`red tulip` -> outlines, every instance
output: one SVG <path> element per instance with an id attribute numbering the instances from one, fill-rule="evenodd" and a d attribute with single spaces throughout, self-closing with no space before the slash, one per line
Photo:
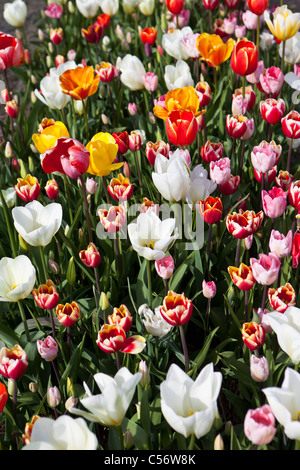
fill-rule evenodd
<path id="1" fill-rule="evenodd" d="M 283 314 L 289 306 L 296 306 L 296 294 L 294 288 L 288 282 L 284 286 L 280 286 L 278 289 L 272 288 L 268 288 L 268 298 L 272 309 L 277 311 Z"/>
<path id="2" fill-rule="evenodd" d="M 291 110 L 281 121 L 283 133 L 285 134 L 285 136 L 291 139 L 296 139 L 300 138 L 300 115 L 297 111 Z"/>
<path id="3" fill-rule="evenodd" d="M 7 68 L 12 67 L 18 65 L 21 60 L 23 53 L 21 42 L 12 36 L 8 34 L 1 32 L 0 35 L 0 71 L 6 70 Z"/>
<path id="4" fill-rule="evenodd" d="M 300 253 L 300 232 L 298 229 L 293 236 L 292 247 L 292 267 L 296 269 L 299 263 Z"/>
<path id="5" fill-rule="evenodd" d="M 193 112 L 182 109 L 177 109 L 179 110 L 172 111 L 168 116 L 166 120 L 166 130 L 169 141 L 173 144 L 177 146 L 184 146 L 189 145 L 193 143 L 197 135 L 198 129 L 198 125 L 197 121 Z"/>
<path id="6" fill-rule="evenodd" d="M 125 305 L 121 305 L 119 308 L 115 307 L 112 314 L 107 317 L 108 323 L 111 325 L 117 325 L 121 327 L 126 333 L 130 330 L 132 323 L 132 316 L 128 309 Z"/>
<path id="7" fill-rule="evenodd" d="M 140 37 L 143 43 L 144 44 L 148 44 L 152 46 L 156 41 L 157 37 L 157 29 L 146 27 L 140 33 Z"/>
<path id="8" fill-rule="evenodd" d="M 228 214 L 226 218 L 226 226 L 228 230 L 235 238 L 242 239 L 246 238 L 250 235 L 254 234 L 259 228 L 262 222 L 263 218 L 263 212 L 256 213 L 253 211 L 248 210 L 244 211 L 241 208 L 238 213 L 234 212 L 232 214 Z"/>
<path id="9" fill-rule="evenodd" d="M 249 75 L 255 72 L 258 64 L 258 48 L 253 42 L 245 40 L 241 40 L 234 46 L 231 58 L 231 66 L 233 71 L 237 74 L 242 76 Z"/>
<path id="10" fill-rule="evenodd" d="M 297 181 L 292 181 L 289 187 L 288 192 L 288 200 L 289 204 L 297 210 L 299 211 L 300 209 L 300 180 L 295 180 Z"/>
<path id="11" fill-rule="evenodd" d="M 121 155 L 125 154 L 128 150 L 129 146 L 129 136 L 127 131 L 122 131 L 124 132 L 114 132 L 112 135 L 114 138 L 118 146 L 118 154 Z"/>
<path id="12" fill-rule="evenodd" d="M 180 295 L 170 290 L 167 295 L 164 299 L 163 304 L 160 308 L 160 312 L 165 321 L 173 326 L 178 326 L 186 324 L 190 320 L 193 310 L 193 305 L 191 301 L 186 298 L 184 293 Z"/>
<path id="13" fill-rule="evenodd" d="M 244 323 L 242 329 L 242 338 L 244 342 L 245 345 L 252 351 L 257 349 L 264 344 L 265 338 L 265 331 L 262 325 L 258 324 L 255 322 L 247 322 L 249 323 Z"/>
<path id="14" fill-rule="evenodd" d="M 0 413 L 2 412 L 6 404 L 8 397 L 8 393 L 6 387 L 3 383 L 0 383 Z"/>
<path id="15" fill-rule="evenodd" d="M 71 304 L 69 303 L 64 304 L 66 305 L 60 304 L 57 305 L 56 310 L 57 317 L 60 323 L 67 327 L 69 327 L 76 323 L 79 317 L 80 313 L 79 305 L 74 301 Z"/>
<path id="16" fill-rule="evenodd" d="M 51 310 L 57 306 L 59 299 L 59 295 L 56 288 L 54 284 L 51 280 L 47 280 L 45 284 L 40 285 L 37 289 L 33 289 L 32 293 L 33 297 L 37 304 L 41 309 Z"/>
<path id="17" fill-rule="evenodd" d="M 221 199 L 218 197 L 215 198 L 211 196 L 210 196 L 205 200 L 203 200 L 199 201 L 199 211 L 201 216 L 205 222 L 209 224 L 213 224 L 218 222 L 220 221 L 222 217 L 223 205 Z"/>
<path id="18" fill-rule="evenodd" d="M 209 163 L 212 161 L 216 161 L 223 157 L 223 149 L 224 151 L 223 145 L 221 142 L 217 143 L 213 143 L 208 140 L 202 147 L 201 150 L 201 154 L 202 158 L 205 163 Z"/>
<path id="19" fill-rule="evenodd" d="M 166 0 L 166 6 L 169 11 L 174 14 L 177 15 L 182 11 L 184 4 L 184 0 Z"/>
<path id="20" fill-rule="evenodd" d="M 260 102 L 260 112 L 263 119 L 270 124 L 275 124 L 279 122 L 283 116 L 286 108 L 284 100 L 280 98 L 279 100 L 273 99 L 274 98 L 270 98 L 268 99 Z"/>
<path id="21" fill-rule="evenodd" d="M 256 281 L 253 275 L 251 266 L 248 266 L 243 263 L 241 263 L 239 267 L 229 266 L 228 268 L 228 272 L 232 280 L 237 287 L 242 290 L 247 291 L 252 289 Z"/>
<path id="22" fill-rule="evenodd" d="M 91 267 L 96 267 L 100 264 L 101 260 L 101 256 L 96 245 L 92 242 L 90 242 L 86 250 L 82 250 L 79 252 L 79 256 L 81 260 L 86 266 Z"/>
<path id="23" fill-rule="evenodd" d="M 260 16 L 261 15 L 265 12 L 268 7 L 269 3 L 269 0 L 247 0 L 248 8 L 249 6 L 250 11 L 256 15 Z"/>

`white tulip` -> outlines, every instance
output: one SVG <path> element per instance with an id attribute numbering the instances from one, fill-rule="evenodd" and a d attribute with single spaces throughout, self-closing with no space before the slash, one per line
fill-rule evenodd
<path id="1" fill-rule="evenodd" d="M 292 306 L 287 308 L 287 309 L 283 314 L 276 311 L 270 312 L 268 315 L 269 323 L 273 331 L 276 333 L 278 342 L 281 348 L 291 359 L 297 365 L 300 361 L 300 309 Z"/>
<path id="2" fill-rule="evenodd" d="M 182 30 L 177 29 L 172 32 L 167 33 L 163 34 L 162 39 L 162 47 L 169 55 L 177 60 L 181 59 L 185 60 L 189 58 L 189 55 L 186 50 L 183 44 L 183 40 L 184 36 L 194 33 L 190 27 L 187 26 L 181 29 Z"/>
<path id="3" fill-rule="evenodd" d="M 175 65 L 176 66 L 170 65 L 165 66 L 165 72 L 164 77 L 167 88 L 169 91 L 177 88 L 181 88 L 185 87 L 194 86 L 194 81 L 191 74 L 190 68 L 188 64 L 182 60 L 178 60 Z"/>
<path id="4" fill-rule="evenodd" d="M 16 203 L 16 198 L 17 194 L 13 186 L 4 190 L 2 190 L 2 193 L 5 201 L 8 207 L 8 208 L 12 208 Z M 0 199 L 0 207 L 2 207 L 2 203 Z"/>
<path id="5" fill-rule="evenodd" d="M 98 441 L 94 433 L 90 431 L 85 421 L 81 418 L 77 418 L 75 419 L 69 416 L 61 416 L 54 420 L 46 417 L 42 417 L 35 421 L 32 430 L 30 443 L 24 446 L 21 450 L 61 450 L 65 451 L 78 450 L 97 450 Z"/>
<path id="6" fill-rule="evenodd" d="M 218 413 L 217 404 L 217 399 L 221 388 L 222 376 L 221 372 L 214 372 L 213 364 L 211 363 L 204 367 L 194 382 L 177 364 L 172 364 L 169 369 L 167 375 L 166 380 L 162 382 L 160 386 L 161 402 L 161 409 L 164 416 L 169 425 L 177 432 L 187 437 L 193 434 L 198 438 L 202 437 L 209 432 Z"/>
<path id="7" fill-rule="evenodd" d="M 110 16 L 111 17 L 116 15 L 119 9 L 119 0 L 98 0 L 98 3 L 103 13 L 104 13 Z"/>
<path id="8" fill-rule="evenodd" d="M 153 183 L 164 198 L 169 201 L 180 201 L 185 198 L 189 191 L 191 184 L 190 171 L 186 161 L 179 148 L 168 158 L 159 153 L 155 160 L 154 172 L 152 174 Z"/>
<path id="9" fill-rule="evenodd" d="M 187 195 L 186 200 L 191 207 L 194 207 L 200 200 L 204 200 L 214 192 L 218 185 L 208 178 L 208 173 L 200 163 L 192 170 L 191 175 L 191 184 L 190 189 Z"/>
<path id="10" fill-rule="evenodd" d="M 138 6 L 141 0 L 123 0 L 123 3 L 122 3 L 125 13 L 129 14 L 133 13 Z"/>
<path id="11" fill-rule="evenodd" d="M 76 5 L 80 13 L 85 17 L 90 19 L 96 16 L 98 12 L 99 8 L 99 1 L 97 0 L 76 0 Z"/>
<path id="12" fill-rule="evenodd" d="M 4 4 L 3 16 L 6 22 L 10 25 L 15 28 L 22 28 L 26 20 L 27 14 L 27 6 L 23 0 L 14 0 L 13 2 L 7 3 Z"/>
<path id="13" fill-rule="evenodd" d="M 286 63 L 291 64 L 298 64 L 300 61 L 300 32 L 297 32 L 293 37 L 285 41 L 285 46 L 284 59 Z M 279 46 L 279 56 L 282 57 L 283 49 L 282 41 Z"/>
<path id="14" fill-rule="evenodd" d="M 172 326 L 163 319 L 160 312 L 160 308 L 156 308 L 154 312 L 145 304 L 144 304 L 139 307 L 138 313 L 140 316 L 147 332 L 153 336 L 160 338 L 168 334 L 172 327 Z"/>
<path id="15" fill-rule="evenodd" d="M 35 89 L 35 94 L 39 100 L 43 102 L 45 105 L 51 109 L 56 109 L 60 110 L 64 108 L 69 102 L 71 98 L 68 94 L 63 93 L 62 89 L 60 85 L 59 77 L 67 70 L 71 69 L 75 69 L 78 65 L 73 61 L 68 61 L 55 68 L 51 68 L 48 75 L 41 80 L 39 90 Z"/>
<path id="16" fill-rule="evenodd" d="M 51 203 L 45 206 L 35 200 L 23 206 L 19 206 L 12 209 L 12 214 L 14 221 L 14 225 L 17 231 L 28 244 L 32 246 L 47 246 L 51 241 L 53 236 L 56 234 L 60 227 L 62 222 L 62 206 L 58 203 Z"/>
<path id="17" fill-rule="evenodd" d="M 146 71 L 142 63 L 139 58 L 131 54 L 127 54 L 121 61 L 118 65 L 119 70 L 121 73 L 120 78 L 122 83 L 126 86 L 132 91 L 144 89 L 145 85 L 144 80 L 144 76 L 146 75 Z"/>
<path id="18" fill-rule="evenodd" d="M 121 367 L 114 377 L 103 373 L 98 373 L 93 376 L 102 394 L 94 395 L 93 396 L 85 382 L 84 386 L 86 394 L 84 398 L 80 399 L 80 403 L 90 412 L 85 411 L 71 406 L 68 411 L 74 414 L 79 415 L 92 422 L 98 422 L 106 426 L 120 426 L 132 400 L 137 386 L 142 376 L 140 372 L 133 374 L 125 367 Z"/>
<path id="19" fill-rule="evenodd" d="M 20 255 L 15 258 L 3 257 L 0 261 L 0 301 L 9 302 L 15 302 L 27 298 L 33 290 L 36 279 L 36 272 L 35 268 L 28 257 L 24 255 Z"/>
<path id="20" fill-rule="evenodd" d="M 160 218 L 152 211 L 147 211 L 146 213 L 142 213 L 137 217 L 137 221 L 133 222 L 128 225 L 128 233 L 133 249 L 141 256 L 148 260 L 156 260 L 165 257 L 166 252 L 178 237 L 178 230 L 175 226 L 176 220 L 171 218 L 161 221 Z"/>
<path id="21" fill-rule="evenodd" d="M 289 439 L 300 440 L 300 423 L 299 419 L 300 405 L 300 374 L 291 368 L 286 368 L 284 378 L 281 388 L 277 387 L 269 387 L 262 390 L 266 396 L 269 404 L 274 415 L 277 420 L 284 428 L 284 432 Z M 284 317 L 285 313 L 280 315 Z"/>
<path id="22" fill-rule="evenodd" d="M 139 9 L 142 14 L 146 16 L 149 16 L 153 14 L 155 5 L 155 0 L 142 0 L 139 4 Z"/>

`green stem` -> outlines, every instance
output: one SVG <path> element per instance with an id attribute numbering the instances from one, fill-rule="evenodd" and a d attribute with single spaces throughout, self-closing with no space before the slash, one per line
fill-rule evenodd
<path id="1" fill-rule="evenodd" d="M 180 333 L 182 347 L 184 355 L 185 361 L 185 372 L 187 373 L 189 370 L 189 361 L 187 345 L 183 327 L 182 325 L 179 325 L 179 329 Z"/>
<path id="2" fill-rule="evenodd" d="M 151 264 L 150 260 L 147 260 L 147 271 L 148 289 L 148 303 L 150 308 L 152 308 L 152 288 L 151 271 Z"/>
<path id="3" fill-rule="evenodd" d="M 116 429 L 118 433 L 120 440 L 121 450 L 124 450 L 124 438 L 122 429 L 121 424 L 120 426 L 116 426 Z"/>
<path id="4" fill-rule="evenodd" d="M 39 247 L 40 253 L 40 255 L 43 269 L 44 279 L 45 284 L 48 278 L 46 263 L 45 261 L 44 248 L 43 246 L 42 246 Z"/>
<path id="5" fill-rule="evenodd" d="M 257 31 L 256 44 L 258 49 L 258 53 L 259 53 L 259 49 L 260 35 L 260 17 L 258 14 L 257 19 Z"/>
<path id="6" fill-rule="evenodd" d="M 284 74 L 284 70 L 285 56 L 285 44 L 286 44 L 284 40 L 282 43 L 282 52 L 281 65 L 281 69 Z"/>
<path id="7" fill-rule="evenodd" d="M 0 190 L 0 197 L 2 206 L 4 213 L 6 224 L 10 240 L 13 258 L 17 256 L 17 250 L 15 241 L 13 233 L 11 226 L 8 210 L 6 202 L 3 195 L 2 190 Z"/>
<path id="8" fill-rule="evenodd" d="M 25 331 L 25 335 L 26 335 L 27 342 L 31 342 L 31 340 L 28 326 L 24 309 L 22 304 L 19 300 L 18 303 L 18 304 L 21 316 Z"/>
<path id="9" fill-rule="evenodd" d="M 195 434 L 192 434 L 190 440 L 189 446 L 189 450 L 193 450 L 194 448 L 195 438 Z"/>
<path id="10" fill-rule="evenodd" d="M 87 113 L 86 104 L 84 100 L 82 100 L 83 107 L 84 113 L 85 124 L 86 132 L 86 137 L 88 143 L 89 141 L 89 134 L 88 121 L 88 117 Z"/>
<path id="11" fill-rule="evenodd" d="M 71 201 L 69 187 L 67 177 L 65 174 L 63 175 L 64 181 L 65 193 L 66 195 L 68 207 L 70 220 L 70 223 L 72 226 L 73 222 L 73 215 L 71 205 Z"/>

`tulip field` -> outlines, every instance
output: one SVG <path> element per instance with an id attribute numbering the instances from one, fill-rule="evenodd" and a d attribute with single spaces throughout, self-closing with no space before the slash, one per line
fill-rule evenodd
<path id="1" fill-rule="evenodd" d="M 32 15 L 30 0 L 7 0 L 0 5 L 0 56 L 0 450 L 99 450 L 118 459 L 148 454 L 152 456 L 177 454 L 184 460 L 202 450 L 300 450 L 300 311 L 299 276 L 300 254 L 300 15 L 296 5 L 256 0 L 41 0 Z"/>

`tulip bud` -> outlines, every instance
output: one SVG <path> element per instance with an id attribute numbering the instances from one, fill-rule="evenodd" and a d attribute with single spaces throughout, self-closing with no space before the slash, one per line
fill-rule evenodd
<path id="1" fill-rule="evenodd" d="M 142 374 L 142 377 L 140 381 L 140 386 L 141 384 L 142 388 L 146 388 L 150 383 L 150 376 L 149 371 L 147 365 L 145 361 L 140 361 L 139 366 L 139 372 L 143 373 Z"/>
<path id="2" fill-rule="evenodd" d="M 87 178 L 86 183 L 86 188 L 88 193 L 91 194 L 95 194 L 97 190 L 98 184 L 93 178 Z"/>
<path id="3" fill-rule="evenodd" d="M 267 360 L 266 357 L 258 357 L 253 354 L 251 355 L 250 368 L 251 377 L 254 381 L 259 382 L 263 382 L 267 380 L 269 376 L 269 365 Z"/>
<path id="4" fill-rule="evenodd" d="M 6 103 L 5 110 L 9 117 L 14 118 L 15 118 L 18 116 L 19 112 L 19 108 L 15 100 L 11 100 Z"/>
<path id="5" fill-rule="evenodd" d="M 10 378 L 8 378 L 7 387 L 7 391 L 10 396 L 13 396 L 14 384 L 14 380 Z"/>
<path id="6" fill-rule="evenodd" d="M 69 0 L 68 5 L 68 9 L 71 14 L 75 13 L 75 8 L 71 0 L 70 2 Z"/>
<path id="7" fill-rule="evenodd" d="M 74 397 L 70 396 L 72 397 L 70 397 L 66 400 L 65 405 L 66 410 L 69 410 L 69 408 L 77 407 L 76 406 L 78 402 L 78 399 Z"/>
<path id="8" fill-rule="evenodd" d="M 51 272 L 57 275 L 59 273 L 60 269 L 59 265 L 54 261 L 55 260 L 50 259 L 48 261 L 49 268 Z"/>
<path id="9" fill-rule="evenodd" d="M 216 294 L 216 284 L 212 281 L 206 282 L 204 279 L 202 284 L 203 292 L 204 297 L 209 298 L 207 299 L 213 298 Z"/>
<path id="10" fill-rule="evenodd" d="M 129 113 L 131 116 L 135 116 L 137 112 L 137 107 L 135 103 L 129 103 L 128 105 L 128 109 Z"/>
<path id="11" fill-rule="evenodd" d="M 52 66 L 52 60 L 51 56 L 47 55 L 46 58 L 46 64 L 48 68 L 51 68 Z"/>
<path id="12" fill-rule="evenodd" d="M 70 285 L 74 285 L 74 284 L 76 280 L 76 272 L 74 259 L 72 256 L 69 261 L 68 267 L 66 275 L 66 277 Z"/>
<path id="13" fill-rule="evenodd" d="M 72 382 L 69 376 L 67 379 L 67 395 L 70 397 L 74 397 L 75 393 L 74 387 Z"/>
<path id="14" fill-rule="evenodd" d="M 38 390 L 38 384 L 35 382 L 30 382 L 29 385 L 29 389 L 32 393 L 36 393 Z"/>
<path id="15" fill-rule="evenodd" d="M 131 431 L 128 429 L 127 429 L 124 435 L 124 445 L 125 449 L 129 450 L 134 444 L 133 437 Z"/>
<path id="16" fill-rule="evenodd" d="M 11 143 L 8 140 L 5 147 L 5 157 L 7 158 L 11 158 L 13 154 Z"/>
<path id="17" fill-rule="evenodd" d="M 58 406 L 60 404 L 61 400 L 61 395 L 59 389 L 55 386 L 53 387 L 48 387 L 47 392 L 47 402 L 49 406 L 54 408 Z"/>
<path id="18" fill-rule="evenodd" d="M 48 180 L 45 187 L 45 192 L 46 190 L 47 196 L 52 200 L 54 200 L 58 197 L 59 193 L 59 187 L 57 181 L 54 179 L 50 179 L 52 180 Z"/>
<path id="19" fill-rule="evenodd" d="M 218 434 L 215 439 L 214 442 L 214 450 L 224 450 L 224 442 L 222 436 L 219 434 Z"/>
<path id="20" fill-rule="evenodd" d="M 101 292 L 99 303 L 99 306 L 102 311 L 104 311 L 108 309 L 110 305 L 109 301 L 106 294 L 103 292 Z"/>
<path id="21" fill-rule="evenodd" d="M 24 240 L 20 234 L 18 234 L 19 243 L 22 250 L 26 252 L 30 251 L 29 250 L 29 246 L 25 240 Z"/>

